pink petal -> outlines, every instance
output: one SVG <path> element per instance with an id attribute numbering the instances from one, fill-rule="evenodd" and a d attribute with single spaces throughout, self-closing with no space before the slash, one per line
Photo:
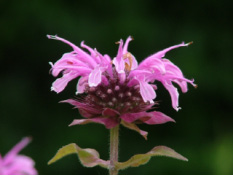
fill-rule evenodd
<path id="1" fill-rule="evenodd" d="M 115 64 L 116 71 L 120 74 L 124 73 L 125 65 L 125 63 L 123 59 L 117 60 L 117 58 L 115 57 L 112 62 L 113 62 L 114 66 Z"/>
<path id="2" fill-rule="evenodd" d="M 93 58 L 88 54 L 84 51 L 72 43 L 67 40 L 66 40 L 55 35 L 56 36 L 51 35 L 47 35 L 48 38 L 51 39 L 59 40 L 71 46 L 74 50 L 75 51 L 77 52 L 80 57 L 80 59 L 85 60 L 89 65 L 89 67 L 90 65 L 93 69 L 97 64 Z"/>
<path id="3" fill-rule="evenodd" d="M 78 67 L 89 68 L 89 70 L 92 70 L 86 62 L 83 62 L 77 58 L 77 54 L 76 54 L 73 52 L 69 53 L 67 53 L 63 54 L 62 58 L 60 58 L 57 62 L 56 61 L 54 65 L 51 63 L 50 63 L 52 67 L 52 72 L 53 76 L 55 76 L 56 77 L 61 71 L 65 69 L 69 69 L 72 68 L 74 70 L 76 66 Z"/>
<path id="4" fill-rule="evenodd" d="M 19 174 L 19 175 L 23 174 L 32 175 L 37 175 L 37 171 L 35 170 L 34 165 L 35 164 L 33 160 L 30 157 L 18 155 L 13 161 L 12 163 L 11 161 L 11 166 L 8 170 L 7 173 L 10 175 L 15 175 Z"/>
<path id="5" fill-rule="evenodd" d="M 139 64 L 139 66 L 137 70 L 149 70 L 158 71 L 162 74 L 165 74 L 166 72 L 165 66 L 163 60 L 156 58 L 153 57 L 149 59 L 148 58 L 143 61 L 143 62 Z M 149 71 L 152 73 L 154 72 Z"/>
<path id="6" fill-rule="evenodd" d="M 17 154 L 26 146 L 28 145 L 31 140 L 29 137 L 26 137 L 24 138 L 16 145 L 10 150 L 12 151 L 10 151 L 5 155 L 4 159 L 4 163 L 7 164 L 7 162 L 8 162 L 12 161 Z"/>
<path id="7" fill-rule="evenodd" d="M 81 77 L 78 82 L 77 85 L 77 87 L 76 90 L 77 88 L 76 95 L 84 93 L 86 86 L 87 84 L 88 86 L 88 76 L 84 76 L 86 77 Z"/>
<path id="8" fill-rule="evenodd" d="M 133 37 L 129 36 L 126 41 L 123 48 L 123 54 L 126 54 L 128 51 L 128 45 L 131 40 L 132 42 L 132 38 Z"/>
<path id="9" fill-rule="evenodd" d="M 154 54 L 148 57 L 147 59 L 155 58 L 159 58 L 160 59 L 164 57 L 167 52 L 171 50 L 179 47 L 188 46 L 189 44 L 190 43 L 186 44 L 183 42 L 181 44 L 175 45 L 165 49 Z"/>
<path id="10" fill-rule="evenodd" d="M 0 153 L 0 167 L 4 166 L 3 165 L 3 159 Z M 1 169 L 0 171 L 1 173 Z"/>
<path id="11" fill-rule="evenodd" d="M 141 80 L 139 80 L 140 88 L 140 93 L 144 101 L 144 102 L 148 102 L 147 101 L 151 103 L 153 103 L 153 99 L 157 98 L 156 97 L 155 91 L 154 90 L 152 86 L 146 82 Z"/>
<path id="12" fill-rule="evenodd" d="M 174 87 L 171 82 L 162 82 L 164 86 L 168 91 L 171 97 L 172 103 L 172 107 L 177 111 L 182 108 L 179 107 L 178 101 L 179 95 L 177 88 Z"/>
<path id="13" fill-rule="evenodd" d="M 117 72 L 121 74 L 124 73 L 125 65 L 125 63 L 122 57 L 123 55 L 123 49 L 122 51 L 123 47 L 122 49 L 123 45 L 123 40 L 120 40 L 119 43 L 119 47 L 117 55 L 113 60 L 113 64 L 115 65 L 116 69 Z"/>
<path id="14" fill-rule="evenodd" d="M 129 42 L 133 40 L 131 36 L 129 36 L 126 41 L 124 45 L 122 55 L 129 53 L 128 50 L 128 46 Z M 134 56 L 130 53 L 131 55 L 132 61 L 132 65 L 131 70 L 133 70 L 137 68 L 138 67 L 138 63 Z M 129 60 L 124 60 L 124 62 L 127 62 Z"/>
<path id="15" fill-rule="evenodd" d="M 96 66 L 94 70 L 89 74 L 88 83 L 90 87 L 95 87 L 99 85 L 101 83 L 102 73 L 103 72 L 105 71 L 107 67 Z"/>
<path id="16" fill-rule="evenodd" d="M 112 60 L 111 59 L 109 55 L 106 54 L 103 56 L 105 61 L 109 63 L 111 63 Z"/>
<path id="17" fill-rule="evenodd" d="M 67 73 L 63 75 L 63 77 L 56 79 L 56 80 L 52 85 L 51 90 L 56 92 L 59 93 L 64 90 L 68 83 L 75 78 L 79 76 L 79 74 L 75 74 L 72 72 L 68 73 Z"/>
<path id="18" fill-rule="evenodd" d="M 188 86 L 186 81 L 180 81 L 182 80 L 174 79 L 176 80 L 171 80 L 174 82 L 180 86 L 178 87 L 180 87 L 182 92 L 184 93 L 188 91 Z"/>
<path id="19" fill-rule="evenodd" d="M 84 41 L 81 42 L 81 47 L 82 47 L 86 49 L 90 52 L 92 57 L 96 62 L 96 63 L 100 63 L 101 61 L 99 57 L 97 55 L 97 51 L 84 44 Z"/>
<path id="20" fill-rule="evenodd" d="M 137 68 L 138 67 L 138 63 L 136 59 L 133 54 L 131 54 L 132 58 L 132 65 L 131 70 L 133 70 Z"/>

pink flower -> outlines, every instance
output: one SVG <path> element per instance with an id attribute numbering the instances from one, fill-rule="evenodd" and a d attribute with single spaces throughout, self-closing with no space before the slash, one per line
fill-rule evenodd
<path id="1" fill-rule="evenodd" d="M 0 154 L 0 175 L 37 175 L 37 172 L 35 168 L 34 167 L 34 161 L 30 158 L 26 156 L 22 155 L 18 155 L 18 154 L 30 141 L 30 139 L 28 138 L 24 138 L 15 146 L 14 146 L 10 152 L 9 152 L 3 157 L 2 158 Z"/>
<path id="2" fill-rule="evenodd" d="M 82 94 L 82 96 L 75 100 L 71 99 L 64 101 L 75 106 L 86 119 L 74 120 L 71 125 L 78 124 L 85 124 L 90 122 L 94 122 L 103 124 L 108 128 L 112 128 L 121 122 L 124 126 L 141 132 L 135 124 L 138 123 L 155 124 L 159 124 L 174 120 L 162 113 L 157 111 L 147 112 L 154 105 L 154 101 L 156 97 L 156 88 L 155 81 L 160 81 L 170 94 L 173 108 L 178 111 L 179 109 L 178 100 L 179 94 L 176 87 L 171 83 L 176 83 L 181 89 L 183 93 L 187 91 L 187 82 L 195 86 L 192 80 L 186 79 L 179 68 L 170 61 L 164 58 L 166 52 L 179 47 L 188 46 L 189 44 L 182 43 L 168 48 L 151 55 L 138 65 L 138 63 L 134 56 L 128 50 L 128 44 L 133 39 L 129 36 L 124 44 L 122 39 L 118 42 L 119 48 L 116 57 L 112 59 L 107 55 L 102 55 L 95 49 L 93 49 L 81 42 L 81 47 L 87 50 L 88 52 L 85 51 L 66 40 L 57 36 L 48 35 L 48 39 L 54 39 L 62 41 L 74 48 L 72 52 L 66 53 L 54 64 L 50 63 L 52 67 L 51 71 L 53 76 L 57 76 L 62 73 L 62 77 L 57 79 L 53 84 L 51 89 L 60 94 L 71 80 L 79 78 L 77 85 L 76 94 Z"/>

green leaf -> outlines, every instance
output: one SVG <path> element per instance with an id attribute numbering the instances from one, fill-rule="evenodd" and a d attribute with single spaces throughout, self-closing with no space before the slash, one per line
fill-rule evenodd
<path id="1" fill-rule="evenodd" d="M 58 151 L 54 157 L 48 162 L 49 165 L 66 156 L 72 154 L 77 154 L 83 166 L 88 167 L 93 167 L 98 165 L 104 168 L 108 168 L 109 166 L 109 161 L 106 161 L 99 158 L 99 154 L 96 150 L 88 148 L 84 149 L 81 148 L 74 143 L 71 143 L 71 144 L 64 146 L 58 150 Z"/>
<path id="2" fill-rule="evenodd" d="M 187 161 L 189 160 L 178 153 L 176 152 L 172 149 L 165 146 L 157 146 L 152 149 L 152 150 L 145 154 L 138 154 L 131 157 L 128 161 L 124 162 L 118 162 L 117 161 L 116 166 L 118 170 L 123 169 L 130 167 L 137 167 L 141 165 L 145 164 L 149 161 L 152 156 L 165 156 L 174 158 L 185 161 Z"/>

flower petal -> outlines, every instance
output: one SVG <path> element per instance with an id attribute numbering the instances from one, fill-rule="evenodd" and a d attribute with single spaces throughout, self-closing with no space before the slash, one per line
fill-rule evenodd
<path id="1" fill-rule="evenodd" d="M 19 175 L 23 174 L 32 175 L 37 175 L 37 172 L 34 167 L 35 163 L 34 162 L 31 158 L 26 156 L 18 155 L 18 156 L 14 158 L 14 159 L 11 163 L 10 169 L 9 167 L 7 170 L 7 174 L 12 175 Z"/>
<path id="2" fill-rule="evenodd" d="M 63 74 L 63 77 L 56 79 L 55 82 L 53 82 L 51 89 L 51 90 L 56 92 L 59 93 L 64 90 L 68 83 L 75 78 L 79 76 L 80 75 L 72 72 L 67 73 Z"/>
<path id="3" fill-rule="evenodd" d="M 133 59 L 131 60 L 127 60 L 129 59 L 124 60 L 124 64 L 126 61 L 128 64 L 129 65 L 131 64 L 127 62 L 131 62 L 132 62 L 131 69 L 132 70 L 136 69 L 138 67 L 138 63 L 134 56 L 132 56 L 134 55 L 130 53 L 130 59 Z M 125 54 L 129 53 L 128 50 L 128 46 L 129 42 L 133 40 L 134 39 L 130 36 L 129 36 L 126 41 L 123 48 L 122 56 Z"/>
<path id="4" fill-rule="evenodd" d="M 81 42 L 81 47 L 85 48 L 86 49 L 90 52 L 92 57 L 96 62 L 97 63 L 99 64 L 101 61 L 97 54 L 97 51 L 84 44 L 84 41 Z"/>
<path id="5" fill-rule="evenodd" d="M 71 53 L 67 53 L 63 54 L 62 58 L 60 58 L 56 63 L 55 61 L 54 65 L 51 63 L 50 63 L 52 67 L 52 75 L 56 77 L 62 70 L 68 69 L 77 70 L 75 69 L 80 69 L 80 67 L 87 68 L 85 69 L 89 68 L 89 71 L 93 69 L 89 67 L 87 63 L 82 61 L 78 59 L 77 54 L 73 52 L 69 52 Z"/>
<path id="6" fill-rule="evenodd" d="M 138 80 L 140 85 L 140 93 L 144 101 L 144 102 L 148 102 L 153 103 L 153 99 L 157 98 L 156 97 L 155 91 L 154 90 L 152 86 L 146 82 L 142 80 Z"/>
<path id="7" fill-rule="evenodd" d="M 102 72 L 106 70 L 106 67 L 96 66 L 94 70 L 89 74 L 88 83 L 90 87 L 94 87 L 98 86 L 101 82 L 102 76 Z"/>
<path id="8" fill-rule="evenodd" d="M 112 62 L 113 62 L 113 63 L 115 66 L 118 73 L 120 74 L 124 73 L 125 63 L 121 58 L 121 60 L 117 60 L 117 58 L 115 57 Z"/>
<path id="9" fill-rule="evenodd" d="M 80 59 L 85 62 L 87 62 L 90 67 L 94 68 L 97 64 L 93 58 L 87 53 L 72 43 L 67 40 L 64 39 L 55 35 L 56 36 L 51 35 L 47 35 L 48 38 L 51 39 L 59 40 L 71 46 L 74 50 L 75 51 L 78 53 L 79 57 L 79 59 Z"/>
<path id="10" fill-rule="evenodd" d="M 183 42 L 181 44 L 175 45 L 167 48 L 152 55 L 145 59 L 158 58 L 160 59 L 164 57 L 166 53 L 173 49 L 180 47 L 186 46 L 190 45 L 188 44 L 190 43 L 186 44 Z"/>
<path id="11" fill-rule="evenodd" d="M 123 45 L 123 40 L 120 40 L 119 43 L 119 47 L 117 55 L 113 60 L 114 61 L 112 61 L 115 66 L 116 70 L 119 74 L 123 74 L 125 73 L 124 68 L 125 70 L 125 63 L 122 57 L 123 57 L 123 47 L 122 49 Z"/>
<path id="12" fill-rule="evenodd" d="M 131 70 L 133 70 L 137 68 L 138 67 L 138 63 L 136 59 L 133 54 L 131 54 L 132 64 Z"/>
<path id="13" fill-rule="evenodd" d="M 31 139 L 28 137 L 23 138 L 17 145 L 16 145 L 10 150 L 12 151 L 10 151 L 5 155 L 4 159 L 4 163 L 6 164 L 14 159 L 15 156 L 26 146 L 30 143 Z"/>
<path id="14" fill-rule="evenodd" d="M 178 97 L 179 99 L 179 94 L 177 88 L 173 86 L 171 82 L 169 82 L 165 81 L 167 82 L 162 82 L 164 86 L 168 91 L 171 97 L 172 103 L 172 107 L 177 111 L 182 108 L 179 107 Z"/>
<path id="15" fill-rule="evenodd" d="M 127 53 L 128 51 L 128 46 L 129 42 L 133 40 L 134 39 L 130 36 L 129 36 L 126 41 L 123 48 L 123 54 Z"/>
<path id="16" fill-rule="evenodd" d="M 87 84 L 88 86 L 88 76 L 84 76 L 86 77 L 81 77 L 78 82 L 77 85 L 77 87 L 76 90 L 77 88 L 76 95 L 84 93 L 86 86 Z"/>

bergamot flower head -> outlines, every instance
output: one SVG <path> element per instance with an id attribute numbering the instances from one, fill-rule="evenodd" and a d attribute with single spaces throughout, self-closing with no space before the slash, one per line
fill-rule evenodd
<path id="1" fill-rule="evenodd" d="M 37 175 L 37 172 L 35 168 L 34 167 L 34 162 L 30 157 L 23 155 L 18 155 L 19 152 L 30 142 L 30 138 L 26 137 L 23 139 L 17 144 L 3 157 L 2 158 L 0 154 L 0 175 Z"/>
<path id="2" fill-rule="evenodd" d="M 77 98 L 63 101 L 71 104 L 78 108 L 81 114 L 86 119 L 78 119 L 73 121 L 70 125 L 84 124 L 92 122 L 104 124 L 108 129 L 112 128 L 121 123 L 126 127 L 134 130 L 138 132 L 146 138 L 147 132 L 141 130 L 135 125 L 139 123 L 154 124 L 160 124 L 174 120 L 161 112 L 157 111 L 147 112 L 152 109 L 156 98 L 156 82 L 160 81 L 170 94 L 172 107 L 177 111 L 180 109 L 178 101 L 179 94 L 177 89 L 172 83 L 176 83 L 181 89 L 183 93 L 187 92 L 187 82 L 195 86 L 194 80 L 190 80 L 184 77 L 182 71 L 174 64 L 169 60 L 164 57 L 167 52 L 173 49 L 180 47 L 188 46 L 191 43 L 183 43 L 169 47 L 146 58 L 139 64 L 132 53 L 128 52 L 128 46 L 133 37 L 128 37 L 125 43 L 121 40 L 117 43 L 119 46 L 116 56 L 112 59 L 107 55 L 103 55 L 96 50 L 98 49 L 93 49 L 81 42 L 81 48 L 66 40 L 57 36 L 48 35 L 49 39 L 59 40 L 71 46 L 73 51 L 64 54 L 61 59 L 54 63 L 50 63 L 52 67 L 51 72 L 56 78 L 60 73 L 64 75 L 52 84 L 52 90 L 58 93 L 64 90 L 68 83 L 74 79 L 78 79 L 76 91 Z"/>

